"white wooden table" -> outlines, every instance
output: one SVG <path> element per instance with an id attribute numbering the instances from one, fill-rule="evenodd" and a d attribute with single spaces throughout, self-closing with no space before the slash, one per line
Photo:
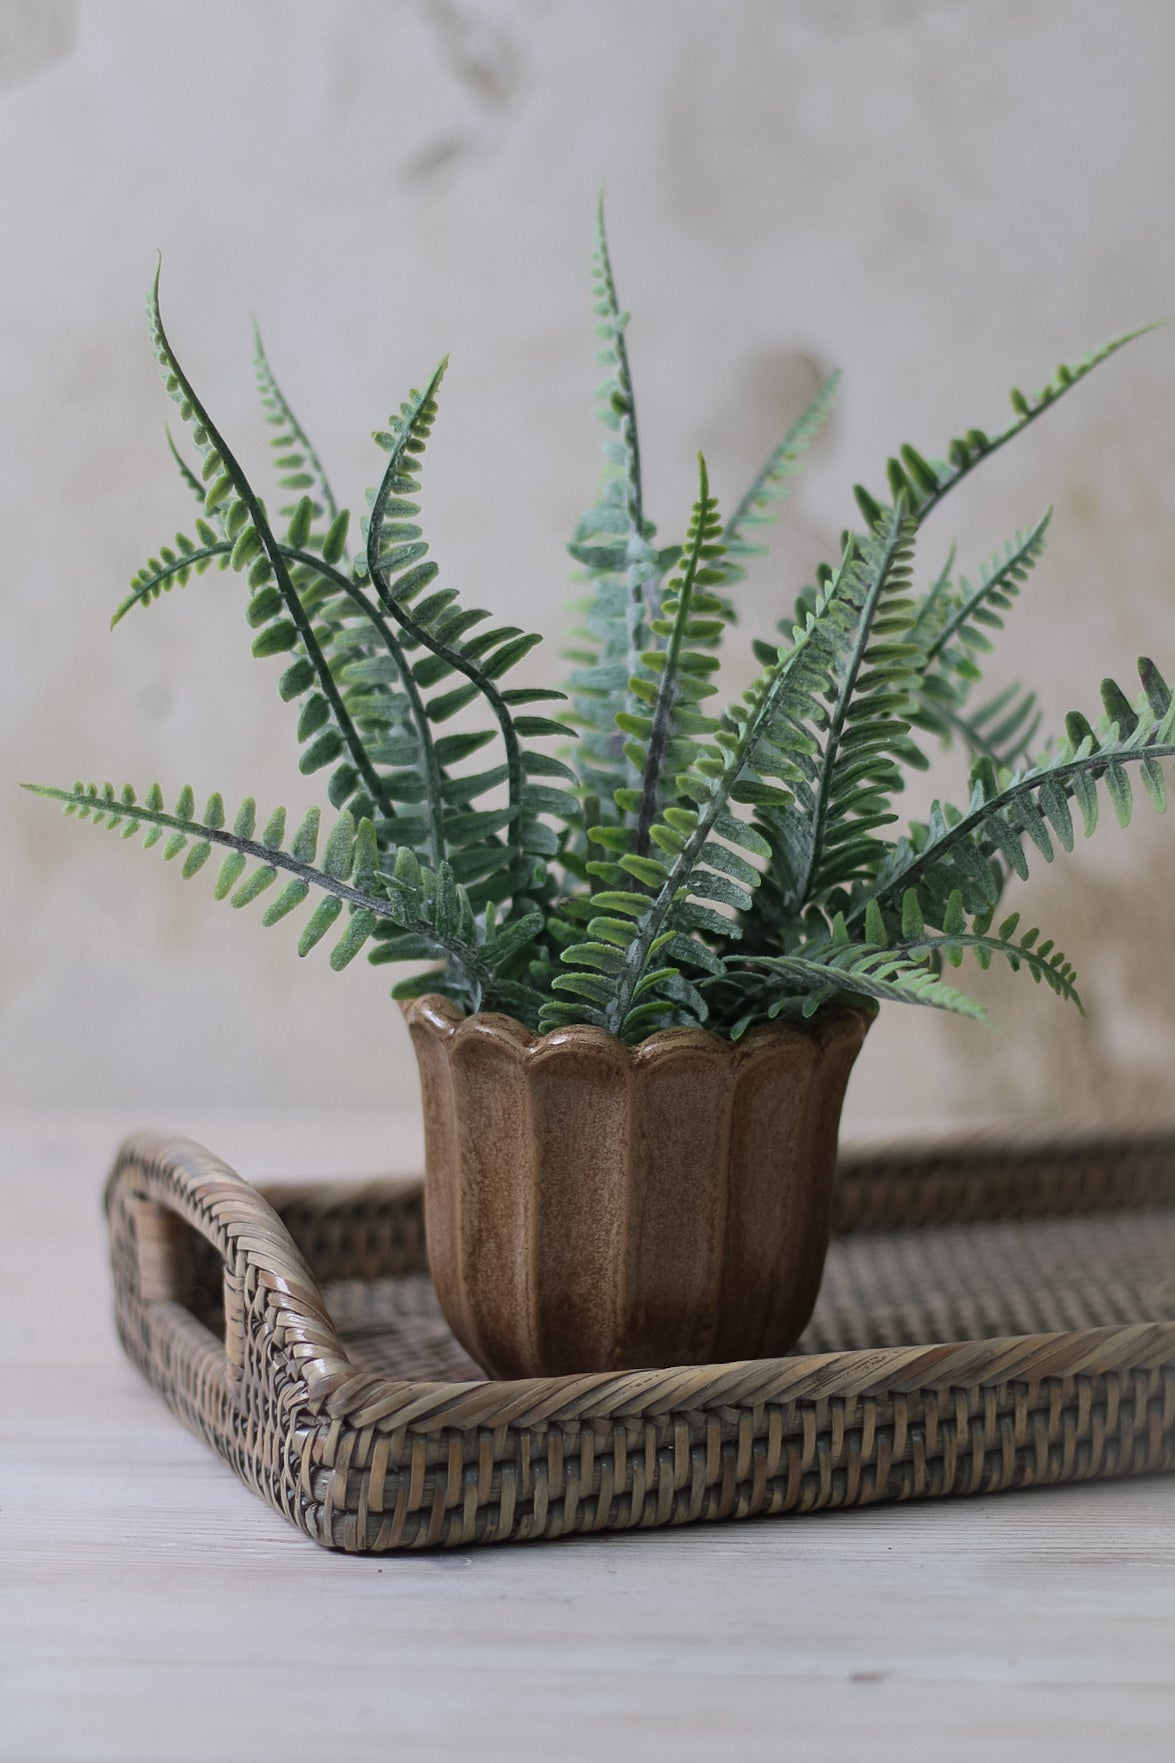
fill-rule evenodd
<path id="1" fill-rule="evenodd" d="M 16 1763 L 234 1763 L 238 1759 L 580 1759 L 816 1759 L 1097 1760 L 1175 1758 L 1175 1477 L 734 1525 L 370 1560 L 328 1555 L 285 1525 L 176 1422 L 121 1355 L 112 1328 L 99 1190 L 123 1125 L 171 1126 L 205 1140 L 249 1176 L 413 1167 L 417 1129 L 382 1118 L 251 1122 L 177 1108 L 169 1120 L 10 1120 L 0 1132 L 6 1199 L 0 1261 L 5 1366 L 0 1501 L 0 1756 Z"/>

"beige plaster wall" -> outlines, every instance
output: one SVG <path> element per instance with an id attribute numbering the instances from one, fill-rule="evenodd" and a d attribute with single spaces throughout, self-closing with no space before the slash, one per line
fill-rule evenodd
<path id="1" fill-rule="evenodd" d="M 79 773 L 303 803 L 289 716 L 249 649 L 236 578 L 208 577 L 109 634 L 106 623 L 131 574 L 190 512 L 162 442 L 167 409 L 142 326 L 142 296 L 159 249 L 172 338 L 233 442 L 260 463 L 266 440 L 250 392 L 250 314 L 261 317 L 273 362 L 347 498 L 358 504 L 375 467 L 368 433 L 445 349 L 454 356 L 427 485 L 432 545 L 452 580 L 557 643 L 566 626 L 564 541 L 596 475 L 587 279 L 594 192 L 603 177 L 638 384 L 650 503 L 667 534 L 683 523 L 699 444 L 721 494 L 733 496 L 820 371 L 845 369 L 841 407 L 781 522 L 772 560 L 746 589 L 746 627 L 768 628 L 852 512 L 846 489 L 906 438 L 934 452 L 959 425 L 995 423 L 1010 383 L 1038 384 L 1059 359 L 1175 306 L 1175 221 L 1170 200 L 1175 9 L 1161 0 L 624 0 L 205 0 L 162 6 L 146 0 L 0 1 L 0 363 L 3 793 L 0 1095 L 8 1102 L 112 1105 L 131 1114 L 219 1103 L 366 1103 L 414 1093 L 408 1045 L 381 971 L 297 961 L 291 936 L 212 905 L 209 891 L 13 792 L 17 777 L 67 782 Z M 977 980 L 998 1030 L 890 1009 L 862 1059 L 849 1117 L 889 1130 L 997 1113 L 1018 1118 L 1168 1109 L 1175 969 L 1175 829 L 1142 811 L 1126 838 L 1111 828 L 1032 890 L 1030 909 L 1078 964 L 1090 1013 L 1085 1021 L 1006 972 Z M 981 475 L 925 535 L 927 572 L 955 534 L 973 564 L 1054 502 L 1053 539 L 994 672 L 1037 680 L 1053 720 L 1148 649 L 1175 674 L 1175 340 L 1165 332 L 1138 344 Z M 961 788 L 949 761 L 938 787 Z"/>

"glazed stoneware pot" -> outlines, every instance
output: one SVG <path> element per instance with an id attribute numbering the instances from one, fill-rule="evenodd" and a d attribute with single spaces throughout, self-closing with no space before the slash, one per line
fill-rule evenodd
<path id="1" fill-rule="evenodd" d="M 845 1086 L 870 1020 L 864 1014 L 830 1009 L 804 1025 L 764 1025 L 732 1044 L 695 1027 L 663 1029 L 633 1048 L 591 1025 L 574 1025 L 540 1036 L 503 1014 L 462 1015 L 447 999 L 428 995 L 404 1006 L 421 1074 L 426 1144 L 425 1210 L 430 1270 L 441 1307 L 457 1339 L 491 1376 L 506 1378 L 705 1363 L 783 1355 L 798 1339 L 815 1304 L 831 1229 L 839 1119 Z"/>

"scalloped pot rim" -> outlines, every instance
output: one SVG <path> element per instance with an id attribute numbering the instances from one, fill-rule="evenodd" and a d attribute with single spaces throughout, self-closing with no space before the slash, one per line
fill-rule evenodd
<path id="1" fill-rule="evenodd" d="M 623 1043 L 607 1031 L 593 1024 L 572 1024 L 541 1035 L 505 1013 L 482 1012 L 466 1017 L 449 998 L 432 993 L 400 1003 L 409 1031 L 426 1031 L 439 1041 L 492 1040 L 529 1062 L 578 1053 L 610 1058 L 627 1065 L 644 1066 L 683 1054 L 706 1055 L 717 1063 L 741 1063 L 756 1052 L 803 1046 L 823 1050 L 844 1035 L 865 1037 L 874 1014 L 839 1005 L 822 1011 L 807 1024 L 769 1023 L 755 1025 L 735 1043 L 700 1027 L 682 1026 L 660 1029 L 635 1046 Z"/>

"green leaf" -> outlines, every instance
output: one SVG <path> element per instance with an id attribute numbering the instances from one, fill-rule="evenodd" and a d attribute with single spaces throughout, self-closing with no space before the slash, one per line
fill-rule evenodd
<path id="1" fill-rule="evenodd" d="M 323 858 L 323 868 L 325 873 L 338 880 L 344 881 L 349 878 L 353 864 L 355 844 L 355 823 L 351 814 L 344 810 L 339 816 L 330 833 Z"/>
<path id="2" fill-rule="evenodd" d="M 664 865 L 656 859 L 639 857 L 630 855 L 620 858 L 620 868 L 650 886 L 656 886 L 663 882 L 667 873 Z"/>
<path id="3" fill-rule="evenodd" d="M 292 650 L 298 642 L 299 634 L 296 626 L 292 620 L 282 619 L 270 625 L 255 638 L 252 647 L 252 653 L 260 659 Z"/>
<path id="4" fill-rule="evenodd" d="M 333 520 L 323 541 L 322 552 L 324 561 L 330 565 L 336 565 L 344 557 L 350 519 L 350 512 L 344 509 Z"/>
<path id="5" fill-rule="evenodd" d="M 318 903 L 299 940 L 298 949 L 299 956 L 305 957 L 317 944 L 334 924 L 343 910 L 343 902 L 335 896 L 327 896 Z"/>

